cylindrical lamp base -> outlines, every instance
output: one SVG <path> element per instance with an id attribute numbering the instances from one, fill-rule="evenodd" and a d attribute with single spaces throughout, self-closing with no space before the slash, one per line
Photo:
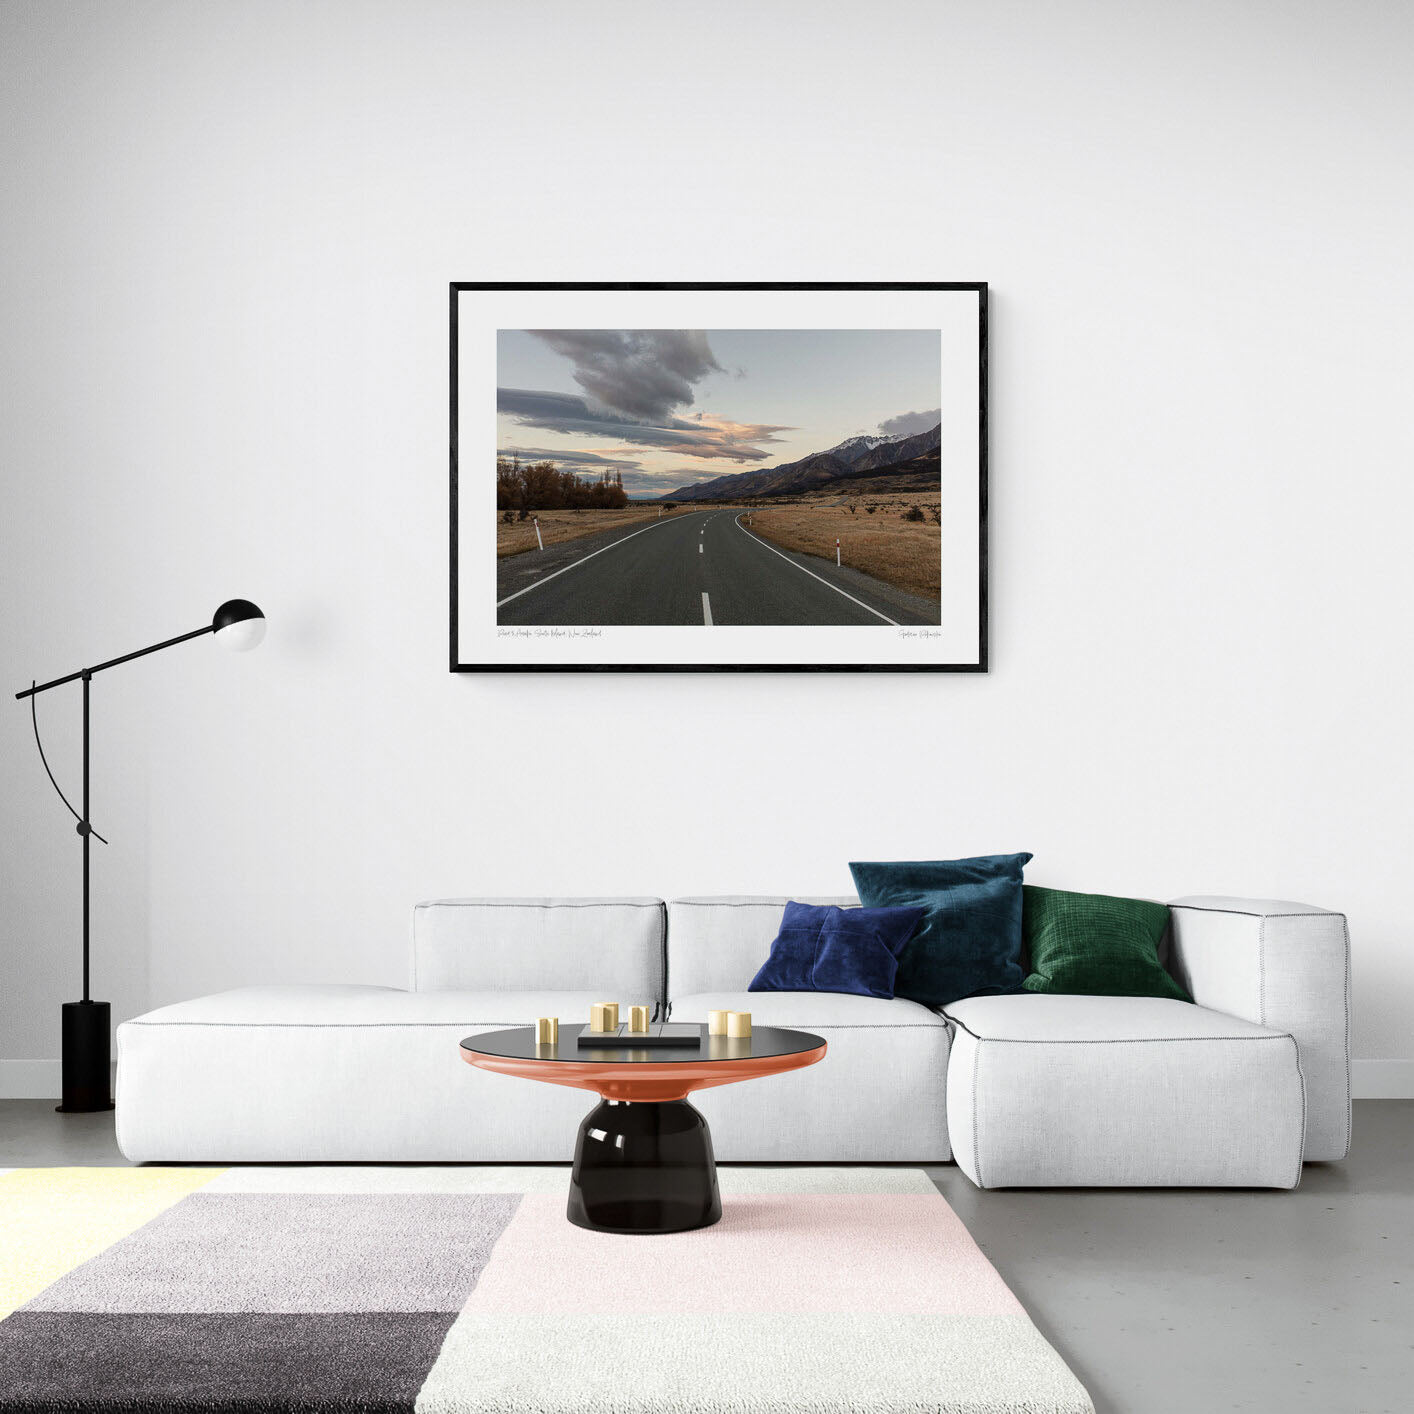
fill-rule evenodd
<path id="1" fill-rule="evenodd" d="M 111 1008 L 108 1002 L 83 1001 L 62 1004 L 62 1103 L 56 1108 L 60 1112 L 94 1112 L 114 1109 L 111 1091 Z"/>

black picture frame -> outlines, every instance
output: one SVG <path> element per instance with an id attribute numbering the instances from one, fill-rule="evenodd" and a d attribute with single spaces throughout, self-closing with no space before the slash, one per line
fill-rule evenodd
<path id="1" fill-rule="evenodd" d="M 989 669 L 988 323 L 989 282 L 487 282 L 453 281 L 449 285 L 449 671 L 453 673 L 571 673 L 596 672 L 679 673 L 729 672 L 778 673 L 938 672 L 943 673 L 986 673 Z M 694 663 L 586 664 L 578 663 L 488 664 L 459 661 L 458 602 L 459 597 L 458 496 L 458 404 L 459 296 L 473 292 L 535 291 L 651 292 L 656 291 L 831 291 L 927 292 L 966 291 L 977 293 L 979 309 L 978 430 L 978 661 L 969 663 Z"/>

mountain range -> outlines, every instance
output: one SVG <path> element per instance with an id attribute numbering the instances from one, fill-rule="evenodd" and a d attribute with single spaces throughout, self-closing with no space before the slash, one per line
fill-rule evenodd
<path id="1" fill-rule="evenodd" d="M 828 487 L 831 482 L 866 477 L 887 478 L 896 474 L 913 478 L 929 474 L 930 466 L 935 477 L 939 465 L 940 425 L 926 432 L 901 437 L 855 436 L 824 450 L 779 466 L 723 476 L 683 487 L 656 498 L 665 501 L 705 501 L 793 494 Z"/>

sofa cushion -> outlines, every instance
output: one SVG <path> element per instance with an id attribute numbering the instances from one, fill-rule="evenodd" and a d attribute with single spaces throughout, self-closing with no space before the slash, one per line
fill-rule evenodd
<path id="1" fill-rule="evenodd" d="M 898 955 L 924 914 L 922 908 L 845 910 L 835 906 L 807 905 L 792 901 L 785 908 L 780 928 L 767 959 L 750 984 L 748 991 L 825 991 L 886 998 L 893 998 Z"/>
<path id="2" fill-rule="evenodd" d="M 1023 889 L 1023 933 L 1029 973 L 1023 984 L 1024 990 L 1043 993 L 1165 997 L 1188 1001 L 1188 995 L 1161 964 L 1159 950 L 1169 926 L 1168 906 L 1148 900 L 1086 894 L 1027 885 Z"/>
<path id="3" fill-rule="evenodd" d="M 1304 1090 L 1295 1042 L 1288 1034 L 1174 999 L 1027 994 L 966 999 L 943 1009 L 955 1029 L 947 1083 L 950 1140 L 958 1164 L 978 1186 L 1213 1186 L 1292 1187 L 1299 1181 L 1304 1127 Z"/>
<path id="4" fill-rule="evenodd" d="M 603 997 L 662 1001 L 665 930 L 664 903 L 655 897 L 624 898 L 474 898 L 438 900 L 417 904 L 413 916 L 414 990 L 475 989 L 485 991 L 534 990 L 550 978 L 565 989 L 596 991 Z"/>
<path id="5" fill-rule="evenodd" d="M 924 906 L 927 914 L 900 956 L 895 993 L 933 1007 L 976 994 L 1014 991 L 1022 984 L 1022 872 L 1030 853 L 938 861 L 851 863 L 850 869 L 864 906 Z"/>
<path id="6" fill-rule="evenodd" d="M 946 1029 L 946 1022 L 935 1012 L 916 1003 L 899 998 L 885 999 L 826 992 L 781 992 L 753 993 L 742 990 L 704 993 L 675 999 L 671 1005 L 671 1019 L 676 1022 L 704 1022 L 710 1010 L 731 1010 L 751 1012 L 754 1025 L 804 1028 L 913 1026 Z"/>
<path id="7" fill-rule="evenodd" d="M 614 999 L 586 991 L 516 991 L 494 992 L 462 990 L 419 993 L 384 987 L 335 984 L 253 986 L 226 991 L 162 1007 L 125 1023 L 124 1027 L 189 1026 L 270 1027 L 449 1026 L 487 1029 L 533 1024 L 539 1016 L 555 1016 L 569 1023 L 588 1022 L 591 1003 Z M 624 998 L 624 1003 L 648 1000 L 644 997 Z"/>
<path id="8" fill-rule="evenodd" d="M 671 1015 L 676 1021 L 703 1022 L 709 1010 L 750 1010 L 754 1025 L 795 1027 L 820 1034 L 829 1051 L 819 1064 L 757 1082 L 724 1085 L 694 1092 L 690 1100 L 710 1122 L 714 1152 L 719 1160 L 749 1162 L 943 1162 L 950 1156 L 946 1125 L 946 1077 L 951 1030 L 938 1014 L 910 1001 L 818 992 L 750 993 L 737 989 L 676 998 Z"/>
<path id="9" fill-rule="evenodd" d="M 790 896 L 690 897 L 671 901 L 667 906 L 668 922 L 667 990 L 670 997 L 720 990 L 743 992 L 768 956 Z M 856 898 L 796 895 L 798 901 L 814 905 L 859 906 Z"/>
<path id="10" fill-rule="evenodd" d="M 942 1007 L 942 1015 L 982 1040 L 1069 1042 L 1141 1041 L 1227 1037 L 1237 1039 L 1262 1039 L 1284 1034 L 1217 1011 L 1169 998 L 1021 994 L 970 998 Z"/>

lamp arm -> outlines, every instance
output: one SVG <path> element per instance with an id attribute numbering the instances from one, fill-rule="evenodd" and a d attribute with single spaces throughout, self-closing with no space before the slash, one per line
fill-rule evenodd
<path id="1" fill-rule="evenodd" d="M 211 624 L 141 649 L 109 660 L 89 668 L 85 668 L 42 684 L 32 686 L 15 694 L 17 700 L 32 696 L 58 686 L 87 677 L 112 667 L 153 653 L 182 642 L 214 632 L 216 625 Z"/>
<path id="2" fill-rule="evenodd" d="M 31 700 L 32 723 L 36 744 L 46 773 L 54 789 L 81 827 L 85 825 L 83 817 L 72 805 L 58 784 L 48 763 L 38 728 L 35 697 L 32 693 Z M 89 825 L 89 833 L 106 845 L 107 839 Z"/>
<path id="3" fill-rule="evenodd" d="M 46 773 L 57 794 L 77 821 L 79 833 L 86 839 L 91 835 L 107 845 L 107 840 L 94 829 L 86 817 L 87 805 L 87 685 L 93 674 L 205 634 L 214 632 L 215 623 L 192 631 L 41 684 L 32 683 L 30 688 L 17 693 L 16 700 L 30 698 L 32 723 L 36 744 Z M 41 692 L 81 679 L 85 682 L 85 722 L 84 749 L 85 771 L 85 812 L 81 813 L 75 809 L 59 786 L 47 761 L 38 726 L 35 699 Z"/>

